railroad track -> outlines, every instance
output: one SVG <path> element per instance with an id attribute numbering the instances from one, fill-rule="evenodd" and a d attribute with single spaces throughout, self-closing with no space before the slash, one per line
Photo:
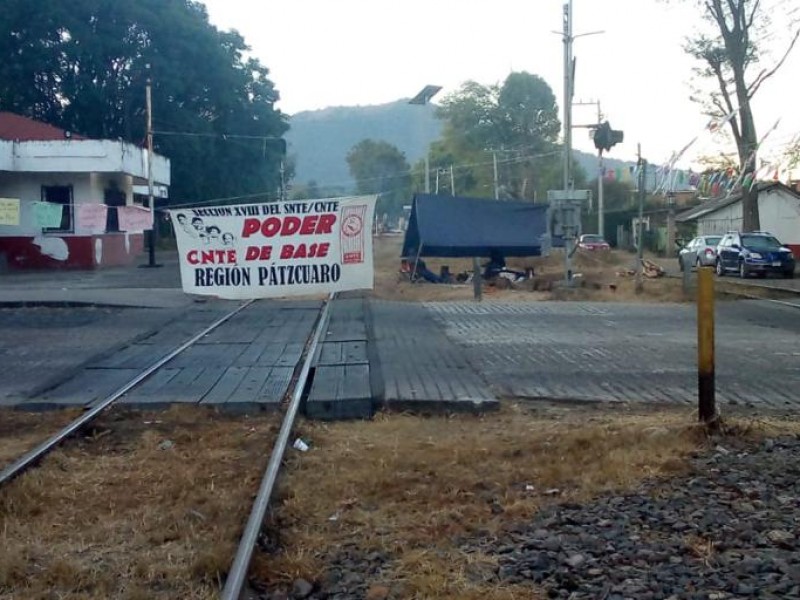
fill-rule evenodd
<path id="1" fill-rule="evenodd" d="M 300 405 L 308 384 L 320 339 L 326 328 L 335 294 L 332 294 L 324 305 L 306 342 L 300 368 L 292 382 L 291 395 L 284 414 L 282 424 L 241 538 L 221 596 L 224 600 L 237 600 L 242 595 L 255 545 L 264 520 Z M 0 471 L 0 487 L 33 468 L 47 455 L 71 437 L 84 430 L 106 410 L 176 357 L 255 302 L 251 299 L 221 317 L 176 348 L 169 352 L 59 431 Z"/>

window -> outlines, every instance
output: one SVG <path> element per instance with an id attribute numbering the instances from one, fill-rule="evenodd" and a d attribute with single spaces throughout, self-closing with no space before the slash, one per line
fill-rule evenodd
<path id="1" fill-rule="evenodd" d="M 106 232 L 119 232 L 119 224 L 117 207 L 126 206 L 126 195 L 124 191 L 118 189 L 116 185 L 112 184 L 104 193 L 104 203 L 108 206 Z"/>
<path id="2" fill-rule="evenodd" d="M 42 201 L 62 205 L 62 217 L 60 227 L 44 228 L 44 232 L 73 232 L 73 191 L 72 186 L 42 186 L 42 194 L 41 192 Z"/>
<path id="3" fill-rule="evenodd" d="M 719 237 L 708 237 L 704 239 L 707 246 L 717 246 L 720 242 L 721 238 Z"/>

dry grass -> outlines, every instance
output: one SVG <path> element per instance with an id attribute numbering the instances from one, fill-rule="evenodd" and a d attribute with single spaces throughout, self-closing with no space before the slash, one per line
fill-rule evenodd
<path id="1" fill-rule="evenodd" d="M 483 293 L 487 299 L 508 301 L 568 300 L 665 302 L 685 302 L 680 279 L 644 279 L 644 294 L 635 294 L 633 277 L 620 277 L 616 273 L 633 267 L 636 257 L 624 251 L 596 252 L 576 252 L 573 258 L 576 288 L 564 289 L 558 287 L 564 276 L 563 254 L 555 254 L 549 257 L 513 258 L 507 261 L 509 268 L 522 271 L 529 267 L 535 270 L 535 278 L 517 285 L 515 289 L 502 289 L 484 284 Z M 432 284 L 424 282 L 412 284 L 398 276 L 403 238 L 399 236 L 383 236 L 374 239 L 375 283 L 372 296 L 379 299 L 417 302 L 471 300 L 473 296 L 472 284 Z M 432 259 L 425 259 L 429 269 L 437 274 L 445 264 L 453 274 L 472 270 L 472 259 Z"/>
<path id="2" fill-rule="evenodd" d="M 9 464 L 14 460 L 66 425 L 80 414 L 81 409 L 74 409 L 45 413 L 38 412 L 34 413 L 17 411 L 13 409 L 2 409 L 0 413 L 0 469 Z"/>
<path id="3" fill-rule="evenodd" d="M 277 417 L 233 418 L 194 408 L 170 410 L 162 413 L 113 412 L 99 421 L 92 436 L 71 442 L 47 458 L 42 465 L 0 492 L 0 598 L 48 599 L 52 598 L 87 599 L 217 598 L 220 579 L 227 570 L 279 425 Z M 170 440 L 175 446 L 164 449 L 163 440 Z"/>
<path id="4" fill-rule="evenodd" d="M 685 457 L 703 443 L 703 436 L 684 412 L 629 416 L 605 413 L 568 412 L 559 418 L 533 415 L 520 405 L 510 404 L 498 414 L 482 417 L 418 418 L 403 415 L 381 416 L 371 423 L 303 424 L 304 433 L 313 443 L 313 450 L 292 460 L 282 483 L 282 498 L 274 526 L 280 529 L 283 551 L 272 556 L 260 557 L 255 568 L 256 577 L 273 585 L 287 584 L 298 576 L 314 580 L 324 575 L 327 561 L 344 545 L 353 544 L 365 553 L 376 551 L 388 553 L 392 561 L 374 583 L 391 585 L 397 598 L 472 598 L 486 600 L 530 598 L 530 590 L 481 583 L 468 576 L 474 562 L 491 562 L 491 558 L 468 556 L 458 549 L 461 536 L 495 535 L 512 522 L 531 517 L 544 504 L 565 500 L 582 501 L 606 490 L 632 487 L 645 478 L 673 474 L 685 468 Z"/>

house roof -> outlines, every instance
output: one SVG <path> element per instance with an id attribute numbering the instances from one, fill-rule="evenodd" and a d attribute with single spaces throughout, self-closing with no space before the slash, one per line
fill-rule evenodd
<path id="1" fill-rule="evenodd" d="M 706 201 L 675 216 L 676 222 L 689 222 L 717 211 L 740 201 L 743 196 L 742 192 L 733 195 Z M 760 194 L 777 186 L 795 196 L 798 196 L 792 189 L 780 182 L 762 182 L 758 183 L 758 191 Z"/>
<path id="2" fill-rule="evenodd" d="M 0 112 L 0 140 L 17 141 L 56 141 L 68 139 L 82 140 L 86 138 L 42 122 L 9 112 Z"/>

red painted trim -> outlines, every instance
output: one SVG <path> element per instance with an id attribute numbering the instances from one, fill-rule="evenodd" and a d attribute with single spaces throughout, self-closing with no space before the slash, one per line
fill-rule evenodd
<path id="1" fill-rule="evenodd" d="M 128 234 L 128 248 L 125 244 L 125 233 L 111 233 L 109 234 L 61 237 L 52 235 L 46 237 L 63 240 L 66 245 L 67 258 L 63 260 L 44 254 L 39 246 L 34 243 L 34 237 L 0 237 L 0 265 L 5 264 L 11 270 L 46 269 L 91 269 L 132 264 L 143 251 L 144 245 L 144 237 L 142 233 Z M 100 241 L 100 262 L 96 261 L 96 243 Z"/>
<path id="2" fill-rule="evenodd" d="M 796 258 L 800 258 L 800 244 L 786 244 L 787 247 L 791 250 L 795 257 Z"/>

